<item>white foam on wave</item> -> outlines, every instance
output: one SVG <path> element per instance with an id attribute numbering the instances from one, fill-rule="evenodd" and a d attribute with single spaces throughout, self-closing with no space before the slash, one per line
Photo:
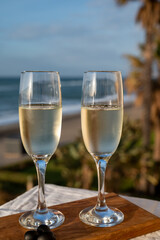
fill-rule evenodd
<path id="1" fill-rule="evenodd" d="M 71 101 L 65 103 L 65 101 L 62 108 L 63 110 L 63 116 L 67 116 L 75 114 L 79 114 L 81 110 L 81 105 L 80 101 L 79 103 L 77 102 L 73 104 L 71 104 Z M 2 116 L 0 116 L 0 126 L 3 126 L 18 123 L 19 120 L 18 113 L 8 112 Z M 136 95 L 134 94 L 130 95 L 124 95 L 124 105 L 130 104 L 133 103 L 136 97 Z"/>
<path id="2" fill-rule="evenodd" d="M 80 113 L 81 109 L 81 104 L 79 103 L 74 103 L 76 104 L 64 105 L 63 108 L 63 114 L 64 116 L 67 115 L 77 114 Z M 136 96 L 137 95 L 133 94 L 131 95 L 124 95 L 124 105 L 132 104 L 135 100 Z"/>
<path id="3" fill-rule="evenodd" d="M 19 119 L 18 114 L 14 114 L 10 115 L 5 115 L 5 116 L 0 118 L 0 126 L 2 126 L 14 124 L 18 123 Z"/>
<path id="4" fill-rule="evenodd" d="M 65 116 L 75 114 L 76 114 L 80 113 L 81 109 L 81 104 L 80 103 L 78 104 L 68 105 L 64 105 L 62 109 L 64 117 Z"/>

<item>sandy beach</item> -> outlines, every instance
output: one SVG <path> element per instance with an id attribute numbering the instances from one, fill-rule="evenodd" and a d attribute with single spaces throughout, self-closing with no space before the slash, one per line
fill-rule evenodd
<path id="1" fill-rule="evenodd" d="M 19 162 L 25 160 L 30 157 L 25 154 L 24 154 L 21 142 L 19 130 L 19 124 L 17 123 L 15 124 L 8 125 L 2 126 L 0 126 L 0 167 L 5 166 Z M 59 145 L 63 145 L 74 142 L 77 138 L 81 137 L 81 126 L 80 113 L 75 113 L 75 114 L 63 116 L 61 136 Z M 133 119 L 140 119 L 143 113 L 142 108 L 135 107 L 132 105 L 126 105 L 124 110 L 124 114 L 126 118 Z"/>

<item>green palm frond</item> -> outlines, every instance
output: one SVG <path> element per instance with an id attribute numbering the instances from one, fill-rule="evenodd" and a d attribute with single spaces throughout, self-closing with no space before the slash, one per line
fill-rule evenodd
<path id="1" fill-rule="evenodd" d="M 130 94 L 138 90 L 140 85 L 139 81 L 137 80 L 139 79 L 129 74 L 127 78 L 125 80 L 125 86 L 127 90 L 128 93 Z"/>
<path id="2" fill-rule="evenodd" d="M 117 4 L 120 5 L 120 6 L 125 4 L 128 3 L 129 0 L 116 0 Z"/>
<path id="3" fill-rule="evenodd" d="M 140 48 L 140 52 L 143 54 L 146 49 L 146 44 L 144 43 L 140 43 L 139 45 L 138 43 L 139 50 Z"/>
<path id="4" fill-rule="evenodd" d="M 155 56 L 159 62 L 160 60 L 160 41 L 158 41 L 157 44 L 155 51 Z"/>
<path id="5" fill-rule="evenodd" d="M 131 55 L 126 54 L 125 56 L 124 54 L 125 58 L 127 58 L 129 60 L 132 66 L 132 67 L 137 68 L 141 68 L 145 65 L 144 64 L 143 60 L 142 60 L 138 57 Z"/>
<path id="6" fill-rule="evenodd" d="M 140 1 L 138 0 L 116 0 L 117 4 L 121 6 L 127 4 L 129 2 Z"/>
<path id="7" fill-rule="evenodd" d="M 158 0 L 144 0 L 142 5 L 139 10 L 136 17 L 136 22 L 141 23 L 144 28 L 150 30 L 151 30 L 156 27 L 160 24 L 160 1 Z"/>
<path id="8" fill-rule="evenodd" d="M 133 78 L 138 79 L 136 80 L 140 82 L 142 78 L 142 71 L 132 71 L 131 73 L 130 71 L 130 76 Z"/>

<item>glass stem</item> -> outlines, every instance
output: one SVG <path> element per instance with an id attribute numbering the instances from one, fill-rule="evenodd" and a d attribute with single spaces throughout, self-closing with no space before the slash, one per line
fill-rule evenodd
<path id="1" fill-rule="evenodd" d="M 38 200 L 37 211 L 42 212 L 48 211 L 47 210 L 45 199 L 45 175 L 47 164 L 48 163 L 44 160 L 38 160 L 33 162 L 35 162 L 36 170 L 37 170 L 38 184 Z"/>
<path id="2" fill-rule="evenodd" d="M 105 195 L 105 177 L 106 169 L 108 161 L 107 161 L 103 159 L 98 159 L 100 160 L 95 160 L 96 162 L 97 171 L 98 179 L 98 196 L 97 201 L 96 210 L 103 211 L 103 210 L 107 210 L 108 208 L 106 204 Z"/>

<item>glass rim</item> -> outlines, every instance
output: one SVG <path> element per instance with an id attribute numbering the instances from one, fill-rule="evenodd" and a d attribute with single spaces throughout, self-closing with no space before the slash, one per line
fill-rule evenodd
<path id="1" fill-rule="evenodd" d="M 106 73 L 121 73 L 121 71 L 106 71 L 94 70 L 90 70 L 88 71 L 83 72 L 86 73 L 95 73 L 93 72 L 97 73 L 101 73 L 99 72 Z"/>
<path id="2" fill-rule="evenodd" d="M 54 73 L 59 74 L 59 72 L 57 71 L 32 71 L 28 70 L 26 71 L 22 71 L 21 74 L 28 73 Z"/>

